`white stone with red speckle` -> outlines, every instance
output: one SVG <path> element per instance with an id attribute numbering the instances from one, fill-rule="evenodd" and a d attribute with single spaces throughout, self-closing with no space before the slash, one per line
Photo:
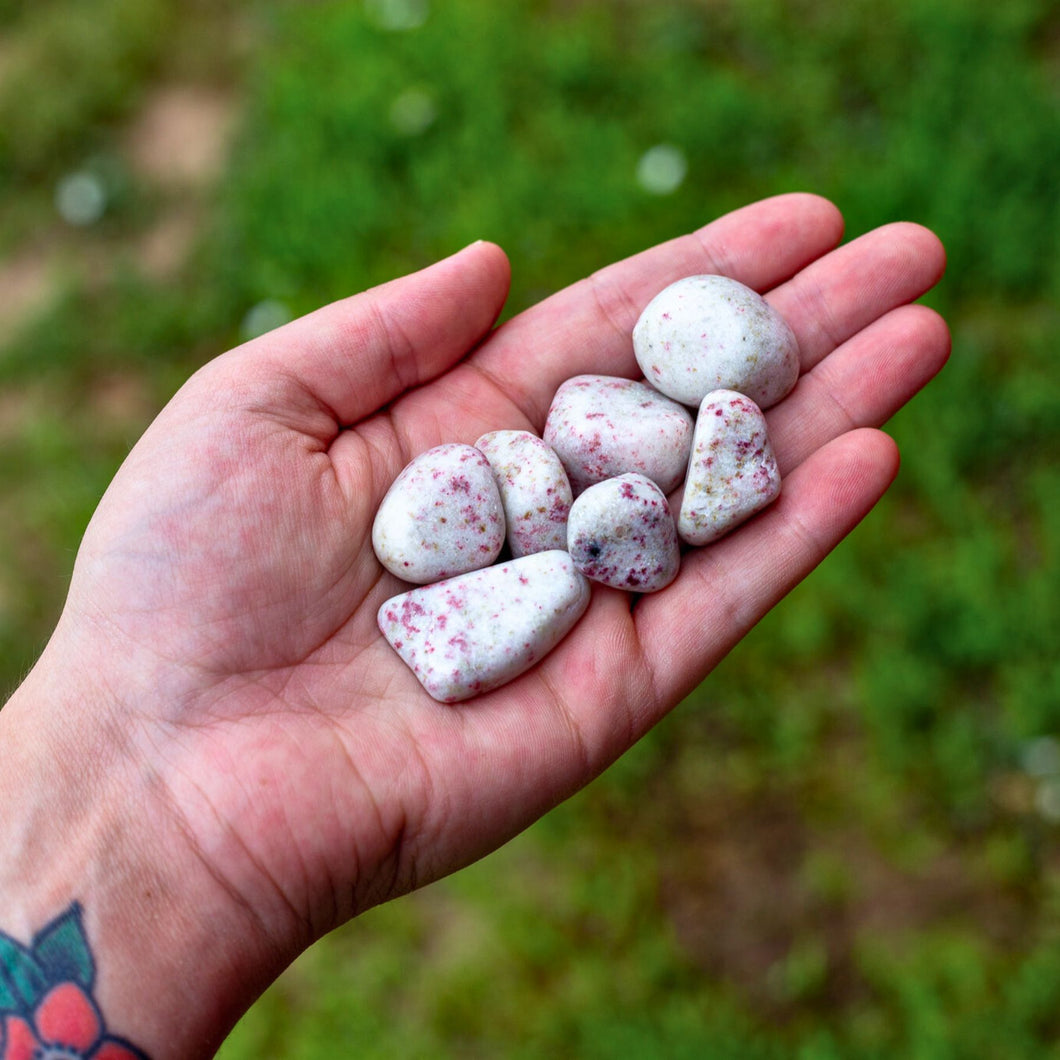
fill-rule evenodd
<path id="1" fill-rule="evenodd" d="M 488 566 L 497 558 L 505 540 L 505 524 L 502 504 L 490 464 L 484 455 L 473 446 L 451 443 L 431 448 L 409 463 L 394 482 L 378 508 L 372 531 L 372 545 L 379 560 L 388 570 L 408 582 L 424 584 Z"/>
<path id="2" fill-rule="evenodd" d="M 652 479 L 666 494 L 678 486 L 684 476 L 691 444 L 693 418 L 688 410 L 645 383 L 617 377 L 598 375 L 580 375 L 563 382 L 554 396 L 543 433 L 544 441 L 558 453 L 576 496 L 592 484 L 626 473 L 640 473 Z"/>
<path id="3" fill-rule="evenodd" d="M 661 291 L 646 305 L 632 333 L 635 357 L 647 381 L 663 393 L 685 405 L 698 406 L 709 391 L 725 388 L 744 393 L 763 409 L 774 405 L 792 390 L 799 376 L 799 352 L 796 337 L 784 318 L 755 291 L 730 278 L 713 274 L 682 278 Z"/>
<path id="4" fill-rule="evenodd" d="M 589 578 L 615 588 L 644 593 L 657 591 L 669 585 L 677 575 L 680 565 L 680 551 L 676 528 L 665 494 L 651 479 L 639 474 L 629 473 L 590 486 L 573 503 L 568 524 L 568 549 L 576 567 Z"/>
<path id="5" fill-rule="evenodd" d="M 589 605 L 590 585 L 563 550 L 540 552 L 408 591 L 385 602 L 378 612 L 378 624 L 384 636 L 433 698 L 445 703 L 456 703 L 506 684 L 540 660 L 568 633 Z"/>
<path id="6" fill-rule="evenodd" d="M 492 467 L 504 509 L 509 546 L 513 557 L 566 547 L 566 523 L 572 500 L 572 491 L 567 475 L 557 454 L 540 438 L 528 431 L 514 430 L 498 430 L 483 435 L 474 444 L 486 456 Z"/>
<path id="7" fill-rule="evenodd" d="M 699 546 L 714 541 L 774 501 L 781 491 L 781 477 L 768 435 L 764 416 L 757 404 L 743 394 L 730 390 L 718 390 L 705 396 L 699 411 L 689 466 L 677 524 L 680 537 L 689 544 Z"/>

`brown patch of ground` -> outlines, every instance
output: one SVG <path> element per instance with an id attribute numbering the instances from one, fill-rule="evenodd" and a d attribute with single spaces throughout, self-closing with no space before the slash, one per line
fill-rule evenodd
<path id="1" fill-rule="evenodd" d="M 145 378 L 131 372 L 105 375 L 94 379 L 84 395 L 85 416 L 93 423 L 102 425 L 107 433 L 116 437 L 138 436 L 158 411 L 156 400 Z"/>
<path id="2" fill-rule="evenodd" d="M 194 244 L 201 221 L 201 211 L 194 203 L 178 203 L 169 208 L 154 224 L 137 239 L 135 247 L 135 258 L 145 274 L 154 279 L 165 279 L 176 274 L 186 259 Z"/>
<path id="3" fill-rule="evenodd" d="M 137 174 L 160 185 L 201 187 L 218 178 L 223 170 L 234 125 L 233 99 L 227 94 L 208 87 L 192 85 L 167 85 L 156 89 L 130 127 L 126 141 L 126 149 L 131 165 Z"/>
<path id="4" fill-rule="evenodd" d="M 44 309 L 54 294 L 55 259 L 53 253 L 41 247 L 33 246 L 18 250 L 12 257 L 0 264 L 0 333 L 11 331 L 25 320 Z"/>
<path id="5" fill-rule="evenodd" d="M 34 421 L 39 415 L 47 400 L 47 393 L 43 386 L 22 385 L 16 390 L 0 389 L 0 444 L 6 443 L 20 436 Z"/>
<path id="6" fill-rule="evenodd" d="M 135 247 L 137 260 L 148 276 L 162 280 L 178 272 L 194 243 L 202 220 L 201 193 L 222 177 L 236 118 L 236 101 L 232 94 L 209 86 L 190 84 L 170 84 L 157 87 L 131 124 L 125 138 L 125 152 L 135 176 L 169 192 L 172 200 L 153 225 L 139 237 Z"/>
<path id="7" fill-rule="evenodd" d="M 124 149 L 135 178 L 160 188 L 166 196 L 155 222 L 129 241 L 134 256 L 147 277 L 166 280 L 179 270 L 195 242 L 203 218 L 203 193 L 222 176 L 236 115 L 236 100 L 232 95 L 213 88 L 193 85 L 167 85 L 156 90 L 129 126 Z M 108 276 L 115 254 L 120 255 L 130 247 L 100 242 L 91 231 L 73 232 L 57 219 L 53 227 L 36 235 L 33 245 L 18 247 L 0 266 L 0 337 L 12 332 L 46 309 L 56 292 L 58 278 L 80 275 Z"/>

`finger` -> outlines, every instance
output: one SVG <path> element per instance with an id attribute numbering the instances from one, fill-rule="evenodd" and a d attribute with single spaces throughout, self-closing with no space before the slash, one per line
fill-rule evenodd
<path id="1" fill-rule="evenodd" d="M 677 238 L 605 268 L 527 310 L 498 329 L 472 359 L 467 371 L 494 381 L 497 388 L 508 394 L 531 425 L 540 430 L 555 390 L 567 378 L 585 372 L 630 376 L 639 375 L 633 355 L 631 331 L 643 307 L 658 291 L 683 275 L 712 272 L 724 273 L 760 290 L 779 284 L 836 245 L 842 234 L 842 217 L 828 200 L 806 194 L 791 194 L 768 199 L 723 216 L 694 233 Z M 469 380 L 455 379 L 453 385 L 466 391 Z"/>
<path id="2" fill-rule="evenodd" d="M 631 746 L 676 702 L 691 691 L 760 618 L 813 569 L 876 503 L 893 479 L 899 462 L 893 441 L 878 431 L 860 430 L 836 439 L 804 463 L 788 480 L 776 504 L 714 545 L 686 553 L 678 579 L 662 592 L 643 596 L 631 613 L 628 594 L 594 585 L 591 607 L 565 640 L 541 663 L 511 685 L 480 698 L 462 716 L 466 723 L 486 730 L 491 750 L 503 745 L 511 755 L 504 773 L 515 784 L 523 777 L 527 787 L 514 802 L 540 796 L 548 805 L 587 781 Z M 467 753 L 467 761 L 490 757 Z"/>
<path id="3" fill-rule="evenodd" d="M 914 305 L 897 308 L 855 335 L 802 376 L 791 395 L 765 414 L 782 475 L 786 475 L 825 443 L 856 427 L 880 427 L 939 372 L 950 354 L 950 333 L 943 319 L 926 306 Z"/>
<path id="4" fill-rule="evenodd" d="M 854 431 L 835 439 L 802 463 L 786 480 L 779 500 L 757 517 L 714 545 L 686 553 L 679 578 L 664 592 L 643 598 L 633 614 L 644 660 L 651 673 L 656 702 L 669 703 L 689 693 L 762 616 L 804 579 L 873 507 L 892 482 L 898 470 L 898 449 L 887 435 L 868 429 Z"/>
<path id="5" fill-rule="evenodd" d="M 493 325 L 507 295 L 510 272 L 505 252 L 493 244 L 478 242 L 422 270 L 319 309 L 236 350 L 240 369 L 259 379 L 292 382 L 307 400 L 326 411 L 335 425 L 351 425 L 401 394 L 445 371 L 477 344 Z"/>
<path id="6" fill-rule="evenodd" d="M 915 301 L 938 282 L 945 268 L 945 253 L 940 240 L 929 230 L 912 223 L 896 223 L 876 229 L 816 260 L 795 277 L 767 294 L 767 300 L 781 313 L 794 330 L 799 342 L 802 372 L 808 371 L 832 350 L 893 308 Z"/>

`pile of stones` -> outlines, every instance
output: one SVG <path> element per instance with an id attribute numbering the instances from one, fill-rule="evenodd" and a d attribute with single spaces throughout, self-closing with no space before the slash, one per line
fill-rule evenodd
<path id="1" fill-rule="evenodd" d="M 452 704 L 499 687 L 533 666 L 570 631 L 589 605 L 591 581 L 641 594 L 662 590 L 678 576 L 682 546 L 708 545 L 771 503 L 780 493 L 781 481 L 762 412 L 792 391 L 799 374 L 798 342 L 785 320 L 754 291 L 727 277 L 707 275 L 683 278 L 660 292 L 645 308 L 632 333 L 634 352 L 644 380 L 583 374 L 564 381 L 553 398 L 542 437 L 520 430 L 493 430 L 471 444 L 442 444 L 416 457 L 395 480 L 378 509 L 371 535 L 376 556 L 388 571 L 417 586 L 384 602 L 377 615 L 381 632 L 434 699 Z"/>

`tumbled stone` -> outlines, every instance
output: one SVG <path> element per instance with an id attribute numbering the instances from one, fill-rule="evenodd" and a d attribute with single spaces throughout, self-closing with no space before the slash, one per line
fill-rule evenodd
<path id="1" fill-rule="evenodd" d="M 580 375 L 567 380 L 556 390 L 542 437 L 557 452 L 566 470 L 575 496 L 592 484 L 629 472 L 636 472 L 651 478 L 666 494 L 676 488 L 684 476 L 691 444 L 693 419 L 689 411 L 643 382 L 602 375 Z"/>
<path id="2" fill-rule="evenodd" d="M 705 396 L 697 418 L 691 458 L 677 524 L 680 537 L 691 545 L 705 545 L 717 539 L 775 500 L 781 489 L 781 480 L 762 412 L 754 402 L 744 395 L 730 390 L 718 390 Z"/>
<path id="3" fill-rule="evenodd" d="M 590 585 L 563 550 L 540 552 L 408 591 L 385 602 L 377 614 L 381 632 L 433 698 L 445 703 L 454 703 L 491 690 L 515 678 L 545 656 L 568 633 L 589 605 Z"/>
<path id="4" fill-rule="evenodd" d="M 572 500 L 571 486 L 559 457 L 543 440 L 530 432 L 517 430 L 497 430 L 481 436 L 474 444 L 487 458 L 492 467 L 504 509 L 509 548 L 513 557 L 565 547 L 567 519 Z"/>
<path id="5" fill-rule="evenodd" d="M 372 545 L 382 565 L 402 579 L 421 585 L 487 566 L 495 560 L 504 544 L 505 526 L 502 503 L 489 461 L 473 446 L 451 443 L 434 447 L 412 460 L 395 480 L 378 508 L 372 531 Z"/>
<path id="6" fill-rule="evenodd" d="M 679 571 L 680 555 L 677 531 L 664 492 L 650 479 L 637 473 L 629 473 L 589 486 L 573 503 L 568 524 L 568 549 L 575 566 L 589 578 L 612 587 L 644 593 L 658 591 L 671 583 Z"/>
<path id="7" fill-rule="evenodd" d="M 799 352 L 796 337 L 784 318 L 756 292 L 731 278 L 715 275 L 689 276 L 668 286 L 648 303 L 634 327 L 633 341 L 636 360 L 649 383 L 668 396 L 689 406 L 698 406 L 708 391 L 731 388 L 750 397 L 761 409 L 774 405 L 792 390 L 799 376 Z"/>

